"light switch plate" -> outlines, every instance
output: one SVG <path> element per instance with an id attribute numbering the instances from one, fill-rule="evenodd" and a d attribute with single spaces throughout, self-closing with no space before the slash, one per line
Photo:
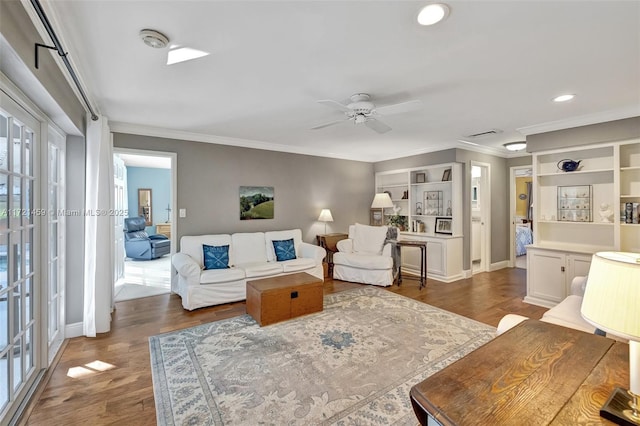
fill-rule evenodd
<path id="1" fill-rule="evenodd" d="M 187 214 L 186 213 L 186 209 L 179 209 L 179 217 L 181 218 L 185 218 Z"/>

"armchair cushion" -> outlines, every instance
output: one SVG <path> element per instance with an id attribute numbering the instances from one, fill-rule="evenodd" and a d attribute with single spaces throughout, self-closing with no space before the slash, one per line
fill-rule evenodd
<path id="1" fill-rule="evenodd" d="M 277 261 L 280 262 L 289 260 L 296 259 L 296 255 L 293 238 L 285 240 L 272 240 L 274 250 Z"/>
<path id="2" fill-rule="evenodd" d="M 354 252 L 365 254 L 381 255 L 383 247 L 387 234 L 387 226 L 369 226 L 356 223 L 354 229 L 353 248 Z"/>
<path id="3" fill-rule="evenodd" d="M 229 245 L 213 246 L 202 244 L 203 250 L 204 269 L 208 270 L 213 269 L 227 269 L 229 266 Z"/>

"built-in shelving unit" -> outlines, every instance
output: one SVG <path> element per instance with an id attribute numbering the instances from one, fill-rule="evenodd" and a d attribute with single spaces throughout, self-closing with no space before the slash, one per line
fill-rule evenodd
<path id="1" fill-rule="evenodd" d="M 640 252 L 640 222 L 638 218 L 640 202 L 640 140 L 632 140 L 535 153 L 533 157 L 534 215 L 534 244 L 527 248 L 527 295 L 524 301 L 544 306 L 552 306 L 566 297 L 573 276 L 587 274 L 593 253 L 608 250 Z M 577 171 L 563 172 L 558 164 L 567 159 L 581 162 Z M 627 203 L 631 203 L 632 219 L 633 223 L 625 223 L 624 213 Z M 571 198 L 571 189 L 577 188 L 584 193 L 587 186 L 589 195 L 581 194 Z"/>
<path id="2" fill-rule="evenodd" d="M 407 227 L 400 232 L 400 239 L 405 240 L 427 241 L 427 277 L 449 282 L 462 278 L 462 165 L 458 163 L 443 164 L 376 173 L 375 192 L 388 192 L 397 210 L 397 214 L 406 218 Z M 403 271 L 416 274 L 420 271 L 419 248 L 403 247 L 402 262 Z M 389 219 L 396 214 L 391 207 L 384 211 L 385 223 L 389 223 Z"/>

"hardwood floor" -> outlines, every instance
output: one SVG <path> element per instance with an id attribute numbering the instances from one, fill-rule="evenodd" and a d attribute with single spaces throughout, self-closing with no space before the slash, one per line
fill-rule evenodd
<path id="1" fill-rule="evenodd" d="M 148 341 L 149 336 L 244 314 L 246 303 L 240 302 L 190 311 L 183 310 L 179 296 L 171 294 L 118 302 L 113 316 L 112 331 L 95 338 L 78 338 L 70 339 L 28 419 L 21 424 L 36 425 L 155 425 L 156 421 Z M 508 313 L 516 313 L 538 319 L 547 309 L 524 303 L 526 270 L 510 268 L 488 273 L 475 274 L 472 278 L 451 283 L 429 280 L 426 288 L 419 290 L 417 280 L 405 279 L 400 287 L 393 285 L 388 290 L 459 314 L 493 326 L 497 325 L 501 317 Z M 362 285 L 340 281 L 326 280 L 324 286 L 325 294 L 356 288 Z"/>

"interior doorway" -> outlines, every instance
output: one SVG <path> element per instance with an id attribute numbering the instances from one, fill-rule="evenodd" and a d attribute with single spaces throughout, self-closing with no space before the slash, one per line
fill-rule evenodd
<path id="1" fill-rule="evenodd" d="M 490 171 L 490 164 L 472 161 L 471 166 L 470 180 L 471 198 L 470 202 L 471 208 L 471 236 L 470 240 L 471 256 L 471 270 L 472 274 L 490 271 L 491 265 L 491 222 L 490 224 L 491 210 Z"/>
<path id="2" fill-rule="evenodd" d="M 510 167 L 510 170 L 510 237 L 510 266 L 523 269 L 526 269 L 527 261 L 526 246 L 533 243 L 533 197 L 532 187 L 533 175 L 531 166 Z"/>
<path id="3" fill-rule="evenodd" d="M 128 212 L 115 221 L 114 256 L 114 270 L 116 278 L 114 286 L 114 302 L 117 302 L 167 293 L 171 292 L 171 256 L 175 251 L 176 244 L 173 237 L 175 233 L 175 170 L 176 154 L 172 153 L 114 148 L 114 208 Z M 163 235 L 171 241 L 171 249 L 170 254 L 155 258 L 127 256 L 124 218 L 145 216 L 144 231 L 149 235 Z"/>

